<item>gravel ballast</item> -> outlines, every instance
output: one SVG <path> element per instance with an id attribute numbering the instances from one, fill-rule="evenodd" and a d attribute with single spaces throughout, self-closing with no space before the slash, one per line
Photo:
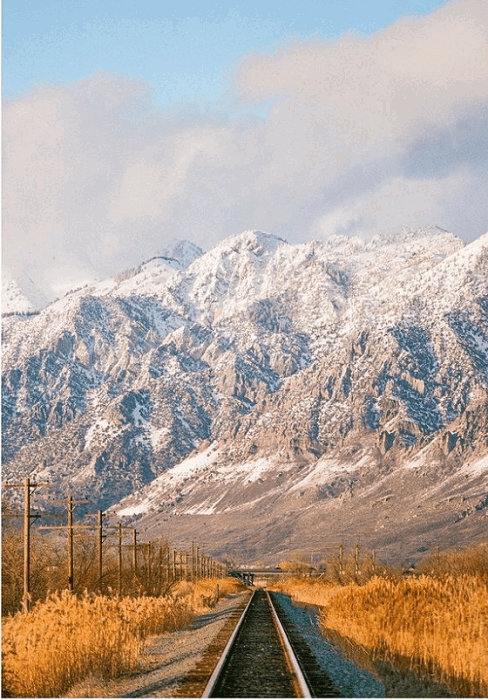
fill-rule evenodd
<path id="1" fill-rule="evenodd" d="M 318 664 L 329 677 L 343 697 L 367 698 L 372 697 L 385 697 L 385 687 L 372 674 L 367 671 L 359 669 L 354 663 L 344 658 L 336 648 L 325 639 L 321 631 L 317 613 L 312 606 L 298 606 L 292 603 L 289 596 L 281 593 L 274 593 L 285 615 L 295 628 L 299 630 L 306 641 Z"/>

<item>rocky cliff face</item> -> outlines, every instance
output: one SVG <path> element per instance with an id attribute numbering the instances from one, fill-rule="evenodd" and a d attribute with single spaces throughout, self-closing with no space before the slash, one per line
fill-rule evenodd
<path id="1" fill-rule="evenodd" d="M 202 489 L 200 505 L 214 512 L 241 505 L 266 492 L 266 479 L 278 479 L 284 494 L 283 469 L 321 473 L 317 499 L 352 491 L 350 480 L 338 476 L 329 464 L 359 465 L 353 480 L 357 492 L 421 456 L 445 480 L 471 460 L 488 454 L 488 234 L 467 246 L 451 234 L 435 229 L 406 230 L 400 238 L 378 238 L 366 243 L 356 239 L 334 238 L 322 244 L 291 245 L 276 237 L 257 232 L 245 232 L 227 239 L 203 256 L 193 252 L 183 263 L 169 257 L 157 258 L 117 278 L 72 293 L 32 315 L 9 314 L 4 320 L 3 427 L 3 478 L 31 475 L 51 482 L 53 493 L 75 489 L 103 508 L 129 497 L 120 507 L 127 513 L 144 511 L 143 503 L 167 502 L 170 513 L 177 498 L 181 512 L 198 510 L 199 470 L 185 475 L 194 484 L 192 500 L 172 492 L 167 479 L 186 458 L 206 455 L 211 444 L 226 475 L 227 498 L 220 487 Z M 252 495 L 240 481 L 244 464 L 258 464 L 261 482 L 250 475 Z"/>

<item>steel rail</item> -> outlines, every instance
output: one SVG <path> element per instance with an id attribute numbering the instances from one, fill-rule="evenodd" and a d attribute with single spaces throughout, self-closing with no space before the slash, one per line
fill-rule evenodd
<path id="1" fill-rule="evenodd" d="M 201 696 L 203 698 L 209 698 L 211 693 L 215 686 L 218 678 L 226 661 L 231 648 L 244 620 L 253 599 L 257 591 L 254 591 L 249 600 L 231 635 L 213 672 Z"/>
<path id="2" fill-rule="evenodd" d="M 286 652 L 287 658 L 291 666 L 293 674 L 294 674 L 302 697 L 305 698 L 309 698 L 313 697 L 310 691 L 309 686 L 303 674 L 300 664 L 292 647 L 287 634 L 279 618 L 268 591 L 265 591 L 275 623 L 280 635 L 284 647 Z"/>
<path id="3" fill-rule="evenodd" d="M 278 632 L 292 676 L 294 676 L 294 684 L 299 693 L 299 697 L 308 698 L 313 697 L 294 651 L 267 590 L 265 590 L 266 597 L 269 605 L 273 621 Z M 210 698 L 215 688 L 240 629 L 245 619 L 252 601 L 257 592 L 255 591 L 248 602 L 232 633 L 216 666 L 209 679 L 201 696 L 203 698 Z"/>

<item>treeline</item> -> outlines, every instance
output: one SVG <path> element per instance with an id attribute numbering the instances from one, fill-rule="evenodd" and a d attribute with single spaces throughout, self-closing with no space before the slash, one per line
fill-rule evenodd
<path id="1" fill-rule="evenodd" d="M 300 554 L 280 563 L 280 568 L 300 576 L 319 577 L 325 581 L 345 586 L 350 583 L 363 584 L 377 576 L 400 577 L 404 576 L 427 575 L 436 576 L 464 574 L 488 578 L 488 543 L 482 542 L 465 549 L 452 549 L 442 550 L 438 548 L 426 555 L 412 567 L 389 566 L 383 562 L 377 552 L 357 545 L 348 549 L 344 546 L 340 545 L 321 559 L 320 563 L 314 566 L 306 556 Z"/>
<path id="2" fill-rule="evenodd" d="M 29 317 L 39 315 L 41 311 L 33 310 L 31 311 L 22 311 L 6 312 L 1 314 L 2 319 L 3 318 L 7 318 L 15 316 L 25 317 Z"/>
<path id="3" fill-rule="evenodd" d="M 417 565 L 414 570 L 416 574 L 424 574 L 434 576 L 457 575 L 467 575 L 480 577 L 488 580 L 488 542 L 482 542 L 463 549 L 454 549 L 442 550 L 438 549 L 424 557 Z"/>

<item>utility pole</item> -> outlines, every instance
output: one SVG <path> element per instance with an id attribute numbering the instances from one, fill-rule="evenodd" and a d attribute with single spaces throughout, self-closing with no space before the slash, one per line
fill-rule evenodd
<path id="1" fill-rule="evenodd" d="M 134 529 L 133 534 L 133 567 L 134 583 L 137 579 L 138 572 L 137 567 L 137 531 L 138 530 Z"/>
<path id="2" fill-rule="evenodd" d="M 31 488 L 35 488 L 37 484 L 31 484 L 30 479 L 26 478 L 25 482 L 24 501 L 24 568 L 23 572 L 24 592 L 24 597 L 23 604 L 26 610 L 28 610 L 31 595 L 30 584 L 30 535 L 31 513 Z"/>
<path id="3" fill-rule="evenodd" d="M 98 510 L 98 519 L 97 517 L 98 525 L 97 540 L 98 568 L 98 572 L 99 590 L 102 594 L 103 584 L 103 518 L 103 514 L 102 510 Z"/>
<path id="4" fill-rule="evenodd" d="M 122 529 L 122 525 L 120 522 L 118 525 L 118 593 L 121 597 L 122 589 L 122 534 L 123 536 Z"/>
<path id="5" fill-rule="evenodd" d="M 82 500 L 74 501 L 71 494 L 66 501 L 55 501 L 55 503 L 67 504 L 67 536 L 68 544 L 67 548 L 68 556 L 68 589 L 71 593 L 74 589 L 74 535 L 73 514 L 74 506 L 81 504 L 89 503 L 89 500 Z M 86 526 L 77 526 L 81 528 Z M 90 525 L 85 527 L 90 528 Z"/>
<path id="6" fill-rule="evenodd" d="M 68 589 L 73 592 L 74 586 L 74 543 L 73 520 L 73 500 L 71 495 L 69 495 L 67 503 L 67 523 L 68 531 L 67 529 L 68 541 Z"/>
<path id="7" fill-rule="evenodd" d="M 80 504 L 85 504 L 90 502 L 87 500 L 74 501 L 72 495 L 70 495 L 67 500 L 67 523 L 68 545 L 68 589 L 71 593 L 74 589 L 74 537 L 73 514 L 74 506 Z"/>
<path id="8" fill-rule="evenodd" d="M 30 511 L 31 505 L 30 506 L 31 487 L 30 480 L 28 477 L 25 483 L 24 506 L 24 587 L 25 605 L 30 597 L 30 515 L 31 515 Z"/>
<path id="9" fill-rule="evenodd" d="M 93 527 L 80 525 L 74 526 L 73 521 L 73 511 L 75 506 L 81 504 L 86 504 L 90 502 L 89 500 L 80 500 L 74 501 L 71 494 L 66 500 L 54 501 L 52 502 L 56 504 L 66 504 L 67 508 L 67 526 L 44 526 L 39 529 L 67 529 L 67 558 L 68 562 L 67 566 L 68 580 L 68 590 L 73 593 L 74 587 L 74 529 L 93 529 Z M 53 516 L 57 518 L 62 516 Z"/>
<path id="10" fill-rule="evenodd" d="M 147 547 L 148 554 L 147 561 L 147 593 L 152 595 L 154 586 L 152 580 L 152 541 L 149 541 Z"/>
<path id="11" fill-rule="evenodd" d="M 129 526 L 123 526 L 120 522 L 117 527 L 118 533 L 118 591 L 119 597 L 122 593 L 122 541 L 123 535 L 122 530 L 127 529 L 133 529 Z"/>
<path id="12" fill-rule="evenodd" d="M 48 483 L 39 484 L 31 482 L 28 476 L 23 483 L 5 484 L 5 488 L 24 488 L 24 517 L 23 538 L 24 542 L 23 553 L 23 606 L 25 610 L 29 610 L 31 594 L 30 580 L 31 558 L 31 537 L 30 528 L 32 519 L 36 519 L 43 516 L 31 514 L 31 490 L 39 487 L 48 486 Z M 47 517 L 57 517 L 55 516 L 44 516 Z"/>
<path id="13" fill-rule="evenodd" d="M 103 543 L 107 537 L 118 532 L 118 591 L 120 596 L 122 584 L 122 529 L 132 529 L 127 526 L 123 527 L 120 522 L 117 527 L 113 526 L 106 528 L 104 535 L 103 519 L 108 516 L 114 514 L 111 512 L 104 512 L 98 509 L 97 513 L 91 513 L 86 516 L 97 516 L 97 526 L 84 526 L 88 529 L 96 527 L 97 533 L 96 537 L 97 545 L 97 573 L 98 589 L 100 593 L 103 593 L 103 578 L 104 574 L 103 565 Z"/>
<path id="14" fill-rule="evenodd" d="M 163 556 L 162 552 L 162 548 L 161 541 L 159 545 L 158 562 L 158 595 L 162 594 L 161 593 L 162 587 L 162 560 Z"/>

